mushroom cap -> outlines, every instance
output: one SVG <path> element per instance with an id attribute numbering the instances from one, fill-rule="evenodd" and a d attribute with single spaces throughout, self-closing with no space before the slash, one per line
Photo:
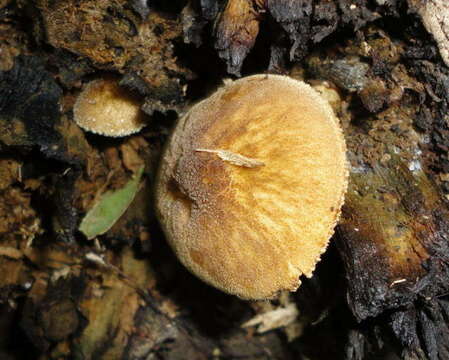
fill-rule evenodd
<path id="1" fill-rule="evenodd" d="M 111 78 L 92 80 L 87 84 L 79 95 L 74 106 L 74 120 L 79 126 L 88 131 L 98 134 L 113 137 L 119 137 L 138 132 L 145 125 L 144 116 L 140 108 L 140 102 L 138 98 L 125 89 L 119 86 L 116 80 Z"/>
<path id="2" fill-rule="evenodd" d="M 227 84 L 208 98 L 194 106 L 178 122 L 163 154 L 156 187 L 156 211 L 169 244 L 184 265 L 204 281 L 224 291 L 246 299 L 260 299 L 271 298 L 281 290 L 295 291 L 300 284 L 299 277 L 303 274 L 310 277 L 333 232 L 339 216 L 347 185 L 348 170 L 345 154 L 346 148 L 341 128 L 328 103 L 307 84 L 285 76 L 271 75 L 254 75 Z M 228 160 L 230 154 L 236 156 Z"/>

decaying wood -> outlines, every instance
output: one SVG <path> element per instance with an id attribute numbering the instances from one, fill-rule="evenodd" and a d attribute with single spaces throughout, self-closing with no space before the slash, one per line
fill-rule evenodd
<path id="1" fill-rule="evenodd" d="M 67 50 L 74 54 L 83 56 L 95 64 L 97 68 L 116 71 L 128 74 L 124 79 L 125 84 L 135 88 L 143 94 L 149 97 L 143 109 L 151 115 L 154 110 L 165 111 L 173 107 L 183 95 L 182 80 L 189 77 L 189 72 L 178 65 L 174 57 L 172 41 L 179 36 L 181 29 L 178 22 L 171 20 L 167 17 L 163 17 L 154 12 L 149 12 L 148 16 L 143 20 L 126 6 L 126 1 L 82 1 L 79 5 L 76 1 L 54 2 L 43 0 L 34 2 L 36 16 L 42 17 L 44 34 L 42 40 L 59 49 Z M 133 77 L 141 80 L 129 81 Z M 177 74 L 176 78 L 171 76 Z"/>
<path id="2" fill-rule="evenodd" d="M 419 14 L 425 27 L 437 42 L 441 56 L 444 62 L 449 66 L 449 4 L 442 0 L 421 1 L 417 0 L 409 0 L 409 6 Z"/>
<path id="3" fill-rule="evenodd" d="M 420 358 L 421 354 L 425 354 L 429 357 L 444 359 L 448 355 L 449 331 L 446 317 L 449 304 L 445 298 L 448 292 L 448 219 L 447 204 L 442 202 L 441 194 L 425 175 L 417 162 L 404 162 L 396 155 L 392 154 L 387 164 L 379 164 L 371 168 L 359 169 L 351 175 L 351 182 L 340 228 L 340 238 L 338 242 L 347 273 L 348 285 L 348 301 L 353 313 L 359 321 L 389 313 L 383 326 L 391 330 L 403 346 L 402 355 L 408 354 L 409 358 Z"/>
<path id="4" fill-rule="evenodd" d="M 254 45 L 259 29 L 258 11 L 257 6 L 252 0 L 229 0 L 218 21 L 216 28 L 217 38 L 215 46 L 219 53 L 220 57 L 224 59 L 227 63 L 227 72 L 234 74 L 239 75 L 242 62 Z"/>
<path id="5" fill-rule="evenodd" d="M 384 332 L 394 335 L 403 348 L 398 352 L 405 358 L 419 359 L 424 358 L 446 359 L 448 355 L 447 295 L 448 257 L 448 208 L 441 190 L 426 174 L 430 166 L 445 166 L 445 156 L 435 157 L 435 147 L 444 148 L 444 140 L 440 137 L 428 140 L 436 132 L 446 131 L 447 124 L 434 122 L 432 128 L 416 126 L 424 108 L 438 117 L 447 110 L 446 99 L 434 103 L 433 88 L 439 88 L 440 79 L 434 77 L 431 82 L 420 83 L 413 75 L 418 75 L 422 80 L 422 70 L 429 77 L 445 67 L 415 60 L 411 71 L 402 65 L 400 59 L 411 55 L 407 40 L 393 44 L 387 35 L 376 39 L 373 32 L 365 30 L 359 41 L 361 46 L 357 47 L 357 57 L 336 59 L 325 57 L 320 60 L 312 56 L 308 62 L 316 75 L 332 81 L 359 98 L 367 113 L 350 114 L 351 121 L 347 124 L 346 131 L 351 169 L 351 178 L 339 230 L 338 245 L 346 271 L 348 304 L 357 320 L 373 331 L 368 335 L 351 337 L 347 347 L 360 350 L 349 353 L 351 358 L 363 358 L 365 350 L 359 353 L 364 342 L 389 341 Z M 367 67 L 366 58 L 379 68 Z M 353 52 L 350 44 L 345 50 Z M 344 123 L 349 119 L 343 115 Z"/>
<path id="6" fill-rule="evenodd" d="M 449 190 L 449 69 L 446 65 L 445 21 L 426 22 L 421 0 L 267 0 L 190 0 L 188 4 L 132 1 L 5 1 L 0 1 L 0 356 L 7 359 L 246 359 L 335 358 L 362 359 L 391 352 L 404 359 L 449 359 L 449 249 L 448 196 Z M 152 211 L 152 187 L 158 159 L 174 118 L 212 84 L 223 81 L 220 57 L 230 74 L 250 74 L 268 69 L 308 80 L 320 80 L 319 88 L 330 100 L 344 127 L 351 170 L 350 187 L 335 241 L 338 251 L 331 247 L 311 280 L 305 279 L 299 293 L 268 303 L 246 303 L 209 288 L 184 270 L 167 248 Z M 149 125 L 142 133 L 117 141 L 84 134 L 72 121 L 72 106 L 83 83 L 109 72 L 121 77 L 121 85 L 141 95 Z M 146 170 L 142 187 L 128 210 L 107 233 L 89 243 L 77 230 L 81 219 L 103 192 L 121 188 L 143 164 Z M 196 79 L 189 68 L 190 54 L 211 56 L 210 63 L 218 69 Z M 254 327 L 241 328 L 255 319 L 269 328 L 277 326 L 269 316 L 287 313 L 279 329 L 258 335 Z M 431 0 L 431 9 L 442 5 L 438 0 Z"/>

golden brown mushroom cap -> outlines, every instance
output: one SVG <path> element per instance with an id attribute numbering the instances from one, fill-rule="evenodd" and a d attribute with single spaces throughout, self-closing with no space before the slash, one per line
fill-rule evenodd
<path id="1" fill-rule="evenodd" d="M 269 75 L 255 75 L 227 84 L 205 100 L 194 106 L 178 123 L 165 151 L 158 176 L 156 200 L 157 213 L 169 243 L 182 263 L 191 271 L 206 282 L 224 291 L 246 299 L 260 299 L 273 297 L 280 290 L 296 290 L 300 284 L 299 277 L 303 274 L 310 277 L 328 243 L 338 219 L 347 185 L 347 169 L 343 134 L 330 106 L 308 85 L 285 76 Z"/>
<path id="2" fill-rule="evenodd" d="M 99 134 L 112 137 L 119 137 L 128 135 L 139 131 L 145 125 L 143 115 L 140 109 L 140 103 L 138 99 L 127 91 L 119 86 L 116 80 L 109 78 L 92 81 L 88 83 L 78 97 L 74 107 L 74 120 L 79 126 L 88 131 Z"/>

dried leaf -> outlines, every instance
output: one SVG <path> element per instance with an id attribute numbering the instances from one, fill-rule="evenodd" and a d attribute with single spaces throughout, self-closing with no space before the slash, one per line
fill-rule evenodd
<path id="1" fill-rule="evenodd" d="M 238 166 L 252 168 L 266 165 L 263 162 L 256 159 L 254 159 L 226 150 L 197 149 L 194 151 L 201 152 L 215 153 L 224 161 L 226 161 Z"/>
<path id="2" fill-rule="evenodd" d="M 87 239 L 92 239 L 99 235 L 103 234 L 108 231 L 127 209 L 133 200 L 139 188 L 140 181 L 144 167 L 142 166 L 130 181 L 122 188 L 115 191 L 110 191 L 103 194 L 98 201 L 85 216 L 80 225 L 79 230 L 86 235 Z"/>

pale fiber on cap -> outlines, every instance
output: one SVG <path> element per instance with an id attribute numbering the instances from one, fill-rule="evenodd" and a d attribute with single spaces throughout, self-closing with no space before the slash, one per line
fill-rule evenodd
<path id="1" fill-rule="evenodd" d="M 187 268 L 206 282 L 222 290 L 246 299 L 260 299 L 272 297 L 280 290 L 296 290 L 300 283 L 299 278 L 302 274 L 310 277 L 333 232 L 338 219 L 347 185 L 347 169 L 344 138 L 339 124 L 327 102 L 307 84 L 287 77 L 274 75 L 256 75 L 229 83 L 205 100 L 194 106 L 178 123 L 164 153 L 158 176 L 156 199 L 157 213 L 168 241 L 180 260 Z M 248 167 L 235 165 L 217 155 L 219 149 L 237 154 L 249 159 L 257 159 L 263 166 Z"/>
<path id="2" fill-rule="evenodd" d="M 88 83 L 78 97 L 74 107 L 74 120 L 79 126 L 88 131 L 99 134 L 112 137 L 119 137 L 138 132 L 145 125 L 143 114 L 140 109 L 140 104 L 139 100 L 127 91 L 119 86 L 116 80 L 106 78 L 92 81 Z"/>

